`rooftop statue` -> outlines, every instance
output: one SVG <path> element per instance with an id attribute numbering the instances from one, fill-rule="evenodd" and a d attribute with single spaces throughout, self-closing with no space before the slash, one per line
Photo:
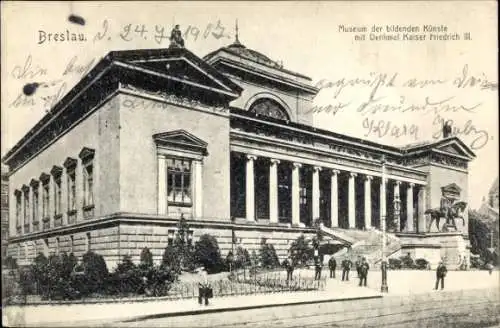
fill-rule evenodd
<path id="1" fill-rule="evenodd" d="M 174 47 L 177 48 L 184 48 L 184 42 L 180 28 L 178 24 L 177 23 L 173 29 L 172 28 L 170 39 L 170 46 L 168 47 L 172 48 Z"/>

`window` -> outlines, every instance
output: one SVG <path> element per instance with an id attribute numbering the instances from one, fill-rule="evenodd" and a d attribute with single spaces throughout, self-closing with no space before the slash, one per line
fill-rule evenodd
<path id="1" fill-rule="evenodd" d="M 272 99 L 268 98 L 261 98 L 252 103 L 249 111 L 257 114 L 281 120 L 290 120 L 286 110 L 276 101 Z"/>
<path id="2" fill-rule="evenodd" d="M 38 184 L 33 184 L 33 211 L 32 209 L 33 215 L 33 222 L 38 222 L 39 220 L 39 215 L 38 211 L 39 209 L 39 189 Z"/>
<path id="3" fill-rule="evenodd" d="M 43 218 L 45 218 L 49 217 L 49 203 L 50 199 L 49 182 L 48 180 L 47 180 L 43 182 L 42 187 L 42 210 Z"/>
<path id="4" fill-rule="evenodd" d="M 76 172 L 74 169 L 68 171 L 67 179 L 68 191 L 67 189 L 68 197 L 68 212 L 77 210 L 76 209 Z"/>
<path id="5" fill-rule="evenodd" d="M 25 227 L 25 232 L 29 232 L 30 214 L 30 195 L 29 191 L 30 191 L 29 187 L 25 186 L 23 187 L 24 205 L 24 218 L 23 222 Z"/>
<path id="6" fill-rule="evenodd" d="M 169 204 L 180 205 L 184 205 L 188 206 L 192 204 L 191 189 L 191 175 L 192 161 L 188 159 L 169 158 L 171 159 L 167 159 L 167 198 Z"/>
<path id="7" fill-rule="evenodd" d="M 74 236 L 72 235 L 70 235 L 70 253 L 73 253 L 74 243 Z"/>
<path id="8" fill-rule="evenodd" d="M 86 232 L 86 243 L 87 241 L 86 248 L 87 252 L 90 252 L 91 250 L 91 235 L 89 231 L 87 234 Z"/>
<path id="9" fill-rule="evenodd" d="M 90 163 L 85 164 L 83 170 L 84 183 L 83 187 L 84 197 L 84 206 L 89 206 L 94 204 L 93 195 L 93 166 L 92 162 L 88 162 Z"/>
<path id="10" fill-rule="evenodd" d="M 56 254 L 59 254 L 60 238 L 58 237 L 56 237 L 55 242 L 55 250 Z"/>
<path id="11" fill-rule="evenodd" d="M 62 195 L 61 184 L 61 176 L 58 176 L 54 178 L 54 215 L 61 215 L 62 213 L 61 199 Z"/>
<path id="12" fill-rule="evenodd" d="M 175 230 L 168 230 L 168 244 L 169 246 L 173 245 L 174 238 L 175 234 Z"/>
<path id="13" fill-rule="evenodd" d="M 15 191 L 16 207 L 16 226 L 19 227 L 21 226 L 21 220 L 22 202 L 22 193 L 18 190 Z"/>

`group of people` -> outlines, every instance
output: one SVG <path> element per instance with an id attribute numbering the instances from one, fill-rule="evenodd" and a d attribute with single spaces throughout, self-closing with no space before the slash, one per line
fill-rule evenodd
<path id="1" fill-rule="evenodd" d="M 358 259 L 355 263 L 358 279 L 359 277 L 359 286 L 367 286 L 367 278 L 370 267 L 368 263 L 364 257 L 358 257 Z M 346 258 L 341 262 L 342 274 L 342 281 L 349 281 L 349 275 L 351 268 L 353 264 L 350 259 Z M 330 278 L 335 278 L 336 262 L 335 258 L 331 257 L 329 261 L 330 273 Z"/>

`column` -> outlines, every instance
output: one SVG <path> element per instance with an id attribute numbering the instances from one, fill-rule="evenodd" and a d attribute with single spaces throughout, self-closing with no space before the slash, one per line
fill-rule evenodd
<path id="1" fill-rule="evenodd" d="M 255 221 L 255 201 L 254 180 L 254 162 L 257 157 L 252 155 L 247 155 L 246 170 L 246 219 L 249 221 Z"/>
<path id="2" fill-rule="evenodd" d="M 313 166 L 312 187 L 312 219 L 313 221 L 320 218 L 320 196 L 319 175 L 320 170 L 321 172 L 321 167 L 319 167 L 315 166 L 314 168 Z"/>
<path id="3" fill-rule="evenodd" d="M 351 172 L 349 176 L 348 191 L 348 216 L 349 228 L 355 228 L 356 219 L 355 215 L 356 211 L 355 200 L 355 178 L 357 174 Z"/>
<path id="4" fill-rule="evenodd" d="M 400 186 L 401 182 L 399 181 L 395 181 L 394 190 L 394 205 L 393 203 L 394 209 L 394 227 L 396 232 L 399 232 L 400 230 L 401 225 L 400 221 L 401 215 L 401 207 L 400 190 Z M 396 210 L 395 206 L 396 202 L 399 202 L 399 209 Z"/>
<path id="5" fill-rule="evenodd" d="M 37 218 L 34 218 L 33 214 L 33 210 L 35 205 L 34 200 L 34 198 L 33 193 L 34 195 L 33 188 L 34 188 L 33 185 L 30 185 L 29 192 L 29 197 L 30 207 L 29 211 L 30 211 L 28 218 L 29 216 L 29 228 L 31 233 L 33 233 L 33 221 Z"/>
<path id="6" fill-rule="evenodd" d="M 407 203 L 406 209 L 407 207 L 407 219 L 406 228 L 407 232 L 412 232 L 414 231 L 413 220 L 413 188 L 414 184 L 413 183 L 409 183 L 407 189 L 407 195 L 406 199 Z"/>
<path id="7" fill-rule="evenodd" d="M 167 215 L 167 185 L 166 187 L 167 181 L 166 172 L 167 168 L 166 163 L 166 159 L 164 155 L 157 155 L 158 169 L 158 179 L 157 183 L 158 187 L 158 215 Z"/>
<path id="8" fill-rule="evenodd" d="M 201 159 L 193 162 L 194 166 L 194 210 L 193 217 L 202 218 L 203 214 L 203 171 L 202 169 L 203 167 Z"/>
<path id="9" fill-rule="evenodd" d="M 292 174 L 292 225 L 298 226 L 300 223 L 300 204 L 299 200 L 300 186 L 300 177 L 299 173 L 302 166 L 302 164 L 298 163 L 293 163 Z"/>
<path id="10" fill-rule="evenodd" d="M 426 220 L 425 214 L 424 213 L 426 209 L 426 193 L 425 186 L 421 186 L 419 187 L 418 198 L 418 232 L 423 233 L 427 231 Z"/>
<path id="11" fill-rule="evenodd" d="M 371 219 L 372 215 L 371 208 L 371 181 L 373 177 L 368 175 L 365 177 L 364 186 L 364 223 L 365 229 L 370 229 L 371 225 Z"/>
<path id="12" fill-rule="evenodd" d="M 270 159 L 269 182 L 269 207 L 270 212 L 269 215 L 270 219 L 270 223 L 278 223 L 278 165 L 280 161 L 276 159 Z"/>
<path id="13" fill-rule="evenodd" d="M 331 227 L 338 227 L 338 175 L 340 171 L 335 169 L 331 171 Z"/>
<path id="14" fill-rule="evenodd" d="M 385 224 L 387 214 L 386 209 L 386 185 L 387 179 L 383 178 L 381 179 L 380 190 L 380 229 L 384 229 L 383 224 Z"/>

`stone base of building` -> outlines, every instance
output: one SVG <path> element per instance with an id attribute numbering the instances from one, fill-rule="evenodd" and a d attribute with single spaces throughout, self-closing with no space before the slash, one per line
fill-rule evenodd
<path id="1" fill-rule="evenodd" d="M 130 214 L 121 213 L 104 218 L 79 222 L 71 226 L 57 228 L 49 231 L 30 234 L 10 240 L 7 254 L 17 259 L 18 264 L 23 265 L 31 264 L 36 255 L 41 252 L 46 255 L 63 252 L 72 253 L 80 259 L 89 250 L 103 256 L 110 271 L 128 254 L 135 263 L 139 261 L 141 251 L 147 246 L 151 251 L 155 262 L 160 263 L 164 251 L 170 240 L 175 238 L 178 220 L 162 218 L 157 216 Z M 262 238 L 273 244 L 280 260 L 284 259 L 287 255 L 292 242 L 302 234 L 309 238 L 315 237 L 315 230 L 311 228 L 293 227 L 288 224 L 279 224 L 271 225 L 267 222 L 249 222 L 238 220 L 234 223 L 211 220 L 186 220 L 192 233 L 194 243 L 204 234 L 209 234 L 216 237 L 223 257 L 231 250 L 234 230 L 235 241 L 234 248 L 242 246 L 250 252 L 254 250 L 258 253 Z"/>
<path id="2" fill-rule="evenodd" d="M 413 259 L 423 258 L 429 261 L 432 270 L 436 268 L 440 261 L 443 259 L 449 270 L 458 270 L 465 259 L 468 268 L 470 265 L 470 243 L 461 232 L 450 232 L 448 233 L 401 233 L 395 235 L 400 239 L 401 245 L 401 250 L 392 256 L 403 256 L 409 253 Z"/>

